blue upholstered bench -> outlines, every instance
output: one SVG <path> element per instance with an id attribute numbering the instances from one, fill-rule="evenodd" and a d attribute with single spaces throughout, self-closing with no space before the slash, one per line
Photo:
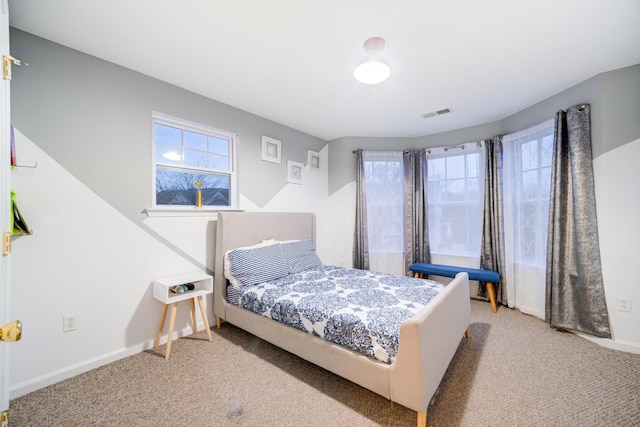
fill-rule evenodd
<path id="1" fill-rule="evenodd" d="M 487 289 L 493 312 L 497 312 L 496 298 L 494 284 L 500 283 L 500 275 L 498 272 L 491 270 L 476 269 L 454 266 L 423 263 L 415 263 L 409 266 L 410 271 L 414 273 L 414 277 L 424 277 L 424 275 L 434 275 L 444 277 L 455 277 L 457 273 L 464 272 L 468 273 L 469 279 L 486 283 Z"/>

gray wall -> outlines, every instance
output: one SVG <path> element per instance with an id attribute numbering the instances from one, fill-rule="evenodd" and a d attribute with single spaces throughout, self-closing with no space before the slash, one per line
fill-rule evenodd
<path id="1" fill-rule="evenodd" d="M 329 189 L 330 195 L 355 179 L 355 165 L 352 151 L 356 149 L 377 150 L 400 150 L 410 148 L 426 148 L 440 146 L 450 146 L 490 138 L 496 135 L 512 133 L 537 124 L 554 117 L 557 111 L 581 103 L 591 103 L 592 149 L 594 158 L 640 137 L 640 64 L 598 75 L 572 87 L 500 121 L 416 138 L 342 138 L 329 142 Z"/>
<path id="2" fill-rule="evenodd" d="M 101 197 L 130 219 L 139 223 L 146 217 L 140 212 L 152 204 L 152 137 L 151 112 L 156 111 L 239 134 L 239 183 L 242 195 L 261 207 L 286 184 L 286 159 L 306 160 L 307 150 L 320 151 L 327 143 L 320 139 L 141 74 L 12 28 L 10 34 L 12 55 L 28 63 L 29 67 L 21 67 L 13 72 L 11 104 L 13 124 L 42 149 Z M 266 135 L 282 141 L 282 163 L 277 166 L 260 160 L 260 135 Z"/>
<path id="3" fill-rule="evenodd" d="M 326 145 L 325 141 L 243 111 L 15 29 L 11 29 L 11 54 L 31 64 L 16 70 L 12 84 L 12 115 L 14 125 L 89 187 L 130 219 L 142 221 L 141 209 L 151 206 L 151 111 L 157 111 L 239 134 L 239 170 L 241 192 L 259 206 L 264 206 L 284 185 L 286 160 L 276 169 L 272 164 L 260 161 L 260 136 L 264 134 L 283 141 L 282 159 L 306 159 L 306 150 L 320 151 Z M 593 137 L 593 153 L 595 157 L 639 137 L 640 130 L 640 64 L 596 76 L 500 121 L 416 138 L 382 138 L 346 137 L 329 142 L 329 195 L 355 180 L 354 149 L 374 150 L 420 148 L 455 145 L 487 138 L 520 130 L 553 117 L 556 111 L 579 103 L 590 102 Z"/>
<path id="4" fill-rule="evenodd" d="M 640 64 L 634 66 L 612 71 L 601 75 L 602 83 L 602 98 L 601 129 L 600 140 L 594 150 L 594 157 L 607 152 L 636 139 L 640 138 Z"/>
<path id="5" fill-rule="evenodd" d="M 514 132 L 528 127 L 553 117 L 558 110 L 582 103 L 589 103 L 591 107 L 592 149 L 594 158 L 640 137 L 640 64 L 600 74 L 576 85 L 526 109 L 506 118 L 501 121 L 501 133 L 505 134 Z"/>
<path id="6" fill-rule="evenodd" d="M 355 180 L 355 158 L 352 151 L 357 149 L 374 150 L 400 150 L 412 148 L 425 148 L 441 146 L 452 146 L 489 138 L 500 133 L 499 123 L 495 122 L 482 125 L 441 133 L 414 138 L 383 138 L 349 137 L 329 141 L 329 194 L 333 194 L 345 185 Z"/>

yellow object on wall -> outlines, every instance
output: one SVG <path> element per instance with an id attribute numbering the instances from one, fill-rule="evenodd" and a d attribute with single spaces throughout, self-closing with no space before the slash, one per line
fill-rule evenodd
<path id="1" fill-rule="evenodd" d="M 12 211 L 11 216 L 11 235 L 31 235 L 32 231 L 22 216 L 15 200 L 16 194 L 12 189 L 11 194 L 11 207 Z"/>

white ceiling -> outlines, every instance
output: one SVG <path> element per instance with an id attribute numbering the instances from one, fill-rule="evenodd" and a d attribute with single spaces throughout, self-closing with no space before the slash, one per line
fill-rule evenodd
<path id="1" fill-rule="evenodd" d="M 409 137 L 425 135 L 499 120 L 602 72 L 640 63 L 640 0 L 399 0 L 323 0 L 8 0 L 12 26 L 327 140 L 346 136 Z M 382 36 L 387 43 L 383 53 L 393 70 L 390 78 L 378 86 L 366 86 L 353 79 L 353 69 L 365 54 L 362 44 L 371 36 Z M 427 119 L 421 115 L 449 107 L 452 113 Z"/>

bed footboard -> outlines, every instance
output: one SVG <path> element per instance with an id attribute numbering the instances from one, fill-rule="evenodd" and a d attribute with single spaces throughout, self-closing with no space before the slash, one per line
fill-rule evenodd
<path id="1" fill-rule="evenodd" d="M 459 273 L 455 278 L 430 305 L 412 319 L 404 322 L 401 327 L 399 341 L 399 349 L 396 361 L 391 367 L 389 375 L 391 400 L 418 412 L 418 420 L 422 416 L 426 419 L 426 410 L 442 379 L 463 337 L 468 331 L 471 320 L 470 305 L 469 282 L 467 273 Z"/>

